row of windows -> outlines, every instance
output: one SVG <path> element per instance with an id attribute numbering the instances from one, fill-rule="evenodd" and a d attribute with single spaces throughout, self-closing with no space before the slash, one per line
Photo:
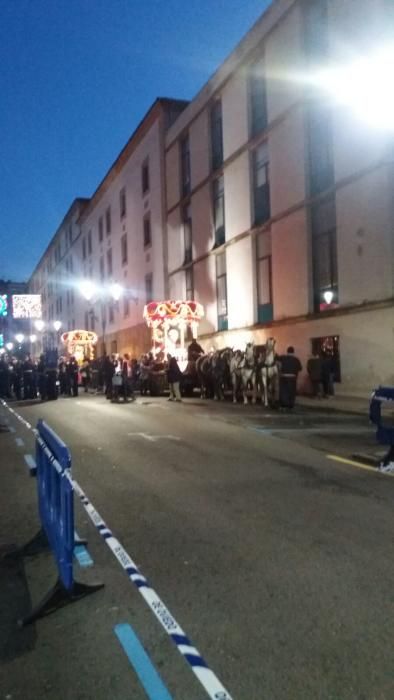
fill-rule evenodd
<path id="1" fill-rule="evenodd" d="M 152 244 L 151 230 L 151 221 L 150 214 L 149 212 L 143 216 L 143 241 L 144 249 Z M 89 230 L 86 238 L 82 239 L 82 259 L 85 260 L 93 253 L 92 240 L 92 232 Z M 127 235 L 126 233 L 121 236 L 121 264 L 124 265 L 128 263 L 128 250 Z M 112 261 L 109 265 L 111 269 L 111 271 L 107 273 L 112 275 Z M 109 252 L 111 257 L 112 256 L 111 252 L 107 250 L 107 257 Z"/>
<path id="2" fill-rule="evenodd" d="M 270 219 L 271 214 L 270 199 L 269 166 L 268 144 L 264 142 L 256 148 L 252 155 L 253 202 L 254 208 L 253 222 L 255 226 L 263 224 Z M 226 239 L 225 226 L 225 202 L 224 177 L 222 174 L 212 182 L 212 204 L 215 247 L 223 245 Z M 184 264 L 191 262 L 193 257 L 192 246 L 193 241 L 192 230 L 192 215 L 190 201 L 182 207 L 182 220 L 184 244 Z"/>

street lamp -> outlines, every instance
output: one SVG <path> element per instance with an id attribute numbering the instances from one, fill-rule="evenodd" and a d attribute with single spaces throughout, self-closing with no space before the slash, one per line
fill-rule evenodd
<path id="1" fill-rule="evenodd" d="M 348 63 L 334 65 L 327 69 L 317 72 L 312 78 L 312 82 L 325 91 L 337 102 L 350 108 L 355 116 L 377 129 L 394 131 L 394 92 L 391 87 L 394 73 L 394 45 L 388 45 L 380 49 L 359 57 Z"/>
<path id="2" fill-rule="evenodd" d="M 98 289 L 96 284 L 89 280 L 84 280 L 79 286 L 80 292 L 84 298 L 88 301 L 91 301 L 93 297 L 97 294 Z"/>
<path id="3" fill-rule="evenodd" d="M 123 289 L 121 285 L 115 283 L 110 286 L 109 290 L 112 297 L 115 301 L 119 301 L 123 293 Z"/>

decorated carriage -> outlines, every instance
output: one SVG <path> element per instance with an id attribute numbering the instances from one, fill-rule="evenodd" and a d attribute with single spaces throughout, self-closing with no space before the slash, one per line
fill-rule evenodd
<path id="1" fill-rule="evenodd" d="M 188 361 L 188 351 L 185 343 L 197 338 L 199 324 L 204 315 L 204 310 L 201 304 L 195 301 L 168 300 L 157 302 L 151 302 L 144 307 L 144 318 L 147 324 L 152 330 L 152 346 L 151 350 L 154 360 L 151 366 L 149 381 L 150 394 L 161 394 L 166 388 L 166 381 L 164 365 L 168 354 L 176 358 L 184 377 L 183 384 L 184 391 L 189 394 L 193 391 L 194 385 L 198 386 L 197 374 L 195 368 L 195 363 Z"/>

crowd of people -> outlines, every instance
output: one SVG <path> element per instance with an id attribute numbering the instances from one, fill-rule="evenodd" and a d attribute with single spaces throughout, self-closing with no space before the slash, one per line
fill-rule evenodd
<path id="1" fill-rule="evenodd" d="M 0 357 L 0 397 L 21 400 L 36 399 L 47 400 L 59 397 L 76 397 L 80 391 L 102 394 L 111 402 L 134 401 L 136 392 L 140 392 L 143 397 L 151 391 L 151 371 L 158 370 L 166 374 L 169 391 L 169 401 L 181 402 L 181 384 L 183 376 L 176 359 L 169 354 L 155 359 L 151 353 L 143 354 L 139 359 L 131 358 L 129 354 L 116 354 L 90 359 L 86 356 L 80 364 L 74 356 L 57 358 L 47 353 L 35 361 L 28 355 L 23 359 L 3 353 Z M 285 355 L 277 356 L 280 365 L 279 402 L 282 407 L 291 409 L 294 405 L 296 396 L 297 378 L 302 368 L 300 361 L 295 355 L 294 348 L 290 346 Z M 313 396 L 327 397 L 333 394 L 333 368 L 331 358 L 313 353 L 307 363 L 307 370 L 310 380 Z M 194 362 L 204 349 L 194 340 L 188 347 L 188 360 Z"/>
<path id="2" fill-rule="evenodd" d="M 86 357 L 79 364 L 74 356 L 54 358 L 53 353 L 42 354 L 37 362 L 28 354 L 23 359 L 4 353 L 0 357 L 0 397 L 19 400 L 38 399 L 44 400 L 57 398 L 57 396 L 70 397 L 78 397 L 79 391 L 105 394 L 106 398 L 114 402 L 134 400 L 136 391 L 140 391 L 143 396 L 149 392 L 149 379 L 152 368 L 158 366 L 151 353 L 142 355 L 139 360 L 130 357 L 127 353 L 123 355 L 115 354 L 92 359 Z"/>

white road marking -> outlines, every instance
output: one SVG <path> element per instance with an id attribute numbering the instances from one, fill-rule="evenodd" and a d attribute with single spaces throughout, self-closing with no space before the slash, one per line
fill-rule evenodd
<path id="1" fill-rule="evenodd" d="M 171 435 L 153 435 L 142 432 L 130 432 L 129 431 L 128 436 L 134 436 L 141 437 L 146 440 L 148 441 L 155 442 L 158 440 L 163 439 L 167 439 L 171 440 L 180 441 L 181 439 L 180 437 Z"/>
<path id="2" fill-rule="evenodd" d="M 17 446 L 20 447 L 24 446 L 24 442 L 22 438 L 18 437 L 16 437 L 15 440 Z"/>

